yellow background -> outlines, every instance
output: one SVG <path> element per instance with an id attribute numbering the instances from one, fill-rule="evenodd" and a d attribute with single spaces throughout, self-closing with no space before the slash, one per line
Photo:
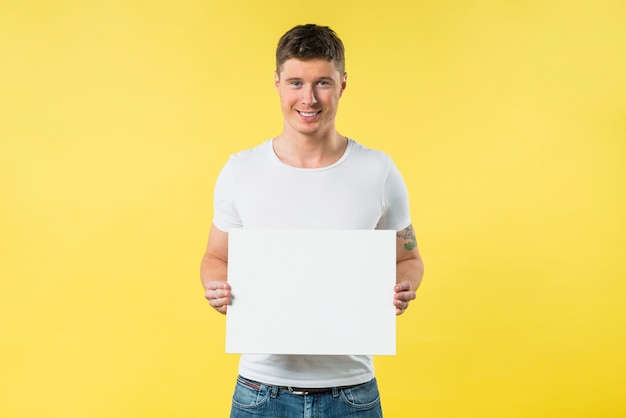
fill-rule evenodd
<path id="1" fill-rule="evenodd" d="M 333 26 L 347 47 L 348 86 L 337 121 L 340 132 L 391 154 L 405 176 L 412 202 L 412 216 L 426 264 L 426 275 L 417 300 L 398 322 L 398 355 L 375 360 L 386 417 L 626 417 L 626 256 L 626 165 L 626 7 L 623 1 L 320 1 L 309 3 L 286 1 L 1 1 L 0 5 L 0 417 L 224 417 L 228 412 L 238 357 L 224 354 L 224 318 L 208 308 L 197 276 L 212 215 L 212 189 L 217 173 L 230 154 L 257 144 L 281 131 L 282 120 L 273 81 L 274 49 L 279 36 L 295 24 L 312 22 Z"/>

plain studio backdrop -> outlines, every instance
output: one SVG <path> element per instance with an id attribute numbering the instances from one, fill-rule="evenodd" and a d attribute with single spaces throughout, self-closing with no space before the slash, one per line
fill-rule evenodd
<path id="1" fill-rule="evenodd" d="M 441 1 L 249 1 L 25 0 L 0 3 L 0 416 L 84 418 L 225 417 L 235 381 L 238 356 L 224 353 L 225 318 L 208 308 L 199 279 L 199 265 L 212 219 L 212 194 L 215 177 L 231 153 L 256 145 L 281 131 L 282 119 L 273 80 L 275 46 L 281 34 L 295 25 L 312 22 L 333 27 L 346 44 L 348 83 L 338 114 L 338 130 L 365 145 L 389 152 L 403 174 L 409 189 L 413 221 L 426 267 L 423 285 L 407 313 L 397 319 L 397 356 L 375 358 L 385 417 L 622 417 L 626 412 L 626 256 L 626 161 L 626 4 L 622 1 L 495 0 Z"/>

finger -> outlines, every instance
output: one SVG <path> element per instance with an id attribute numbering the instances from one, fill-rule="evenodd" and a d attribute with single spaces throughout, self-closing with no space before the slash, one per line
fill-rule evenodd
<path id="1" fill-rule="evenodd" d="M 208 290 L 225 289 L 229 289 L 229 286 L 227 282 L 221 281 L 212 281 L 207 283 L 206 288 Z"/>
<path id="2" fill-rule="evenodd" d="M 227 306 L 229 302 L 229 298 L 228 297 L 225 297 L 221 298 L 216 298 L 210 299 L 208 300 L 211 307 L 218 309 Z"/>
<path id="3" fill-rule="evenodd" d="M 394 307 L 395 305 L 397 309 L 407 310 L 409 306 L 409 303 L 410 302 L 397 299 L 395 300 L 394 301 Z"/>
<path id="4" fill-rule="evenodd" d="M 216 290 L 214 289 L 210 289 L 206 288 L 208 289 L 205 292 L 205 298 L 210 301 L 217 298 L 216 295 Z"/>
<path id="5" fill-rule="evenodd" d="M 228 298 L 230 295 L 230 290 L 225 288 L 221 289 L 216 289 L 214 294 L 214 298 L 217 299 L 224 298 Z"/>
<path id="6" fill-rule="evenodd" d="M 227 310 L 227 305 L 225 305 L 218 307 L 214 308 L 216 311 L 222 314 L 226 314 Z"/>
<path id="7" fill-rule="evenodd" d="M 212 287 L 211 288 L 211 284 L 208 284 L 205 293 L 205 298 L 209 300 L 214 299 L 225 297 L 230 295 L 230 289 L 227 283 L 222 286 Z"/>
<path id="8" fill-rule="evenodd" d="M 410 282 L 406 281 L 398 283 L 394 286 L 395 293 L 396 292 L 401 292 L 408 291 L 411 289 L 411 285 Z"/>
<path id="9" fill-rule="evenodd" d="M 404 291 L 406 292 L 401 292 L 397 293 L 394 295 L 394 299 L 404 301 L 410 301 L 415 299 L 416 297 L 416 293 L 412 291 Z"/>

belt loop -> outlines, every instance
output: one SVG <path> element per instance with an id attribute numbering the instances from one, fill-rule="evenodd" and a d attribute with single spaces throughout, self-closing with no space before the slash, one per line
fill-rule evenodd
<path id="1" fill-rule="evenodd" d="M 272 398 L 276 398 L 278 394 L 279 388 L 278 386 L 274 385 L 270 385 L 269 388 L 270 395 Z"/>
<path id="2" fill-rule="evenodd" d="M 333 398 L 337 398 L 339 395 L 339 388 L 337 387 L 332 387 L 332 396 Z"/>

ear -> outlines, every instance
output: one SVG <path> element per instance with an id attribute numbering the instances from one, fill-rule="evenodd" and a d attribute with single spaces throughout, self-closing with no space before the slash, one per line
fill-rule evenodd
<path id="1" fill-rule="evenodd" d="M 275 71 L 274 73 L 275 81 L 275 86 L 278 90 L 280 82 L 280 78 L 279 74 Z"/>
<path id="2" fill-rule="evenodd" d="M 341 96 L 345 90 L 347 85 L 347 73 L 344 72 L 342 79 L 341 85 L 340 98 Z"/>

